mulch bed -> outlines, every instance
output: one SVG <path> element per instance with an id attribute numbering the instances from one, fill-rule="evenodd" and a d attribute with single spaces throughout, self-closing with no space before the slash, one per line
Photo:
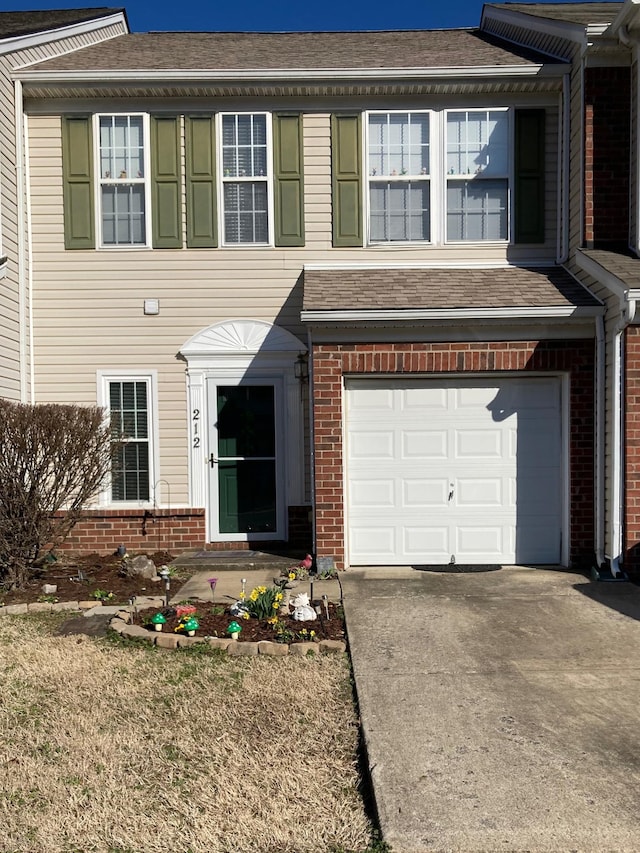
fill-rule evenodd
<path id="1" fill-rule="evenodd" d="M 55 584 L 57 589 L 53 597 L 59 601 L 90 600 L 98 589 L 114 595 L 105 602 L 109 604 L 128 603 L 131 596 L 164 595 L 164 589 L 161 582 L 154 582 L 138 576 L 128 576 L 123 567 L 123 560 L 115 554 L 101 555 L 96 553 L 75 557 L 60 554 L 55 562 L 45 564 L 28 584 L 21 589 L 11 591 L 0 589 L 0 602 L 5 604 L 32 603 L 45 599 L 42 588 L 44 584 Z M 160 551 L 147 554 L 157 567 L 170 564 L 173 558 L 169 552 Z M 184 575 L 185 581 L 190 573 Z"/>
<path id="2" fill-rule="evenodd" d="M 345 633 L 342 609 L 339 604 L 329 603 L 329 617 L 327 620 L 323 605 L 321 613 L 316 619 L 304 622 L 295 620 L 290 616 L 279 616 L 279 624 L 283 630 L 280 640 L 273 626 L 265 620 L 236 618 L 232 615 L 226 607 L 223 614 L 218 612 L 223 606 L 212 606 L 208 603 L 200 604 L 194 602 L 196 609 L 195 617 L 200 625 L 194 636 L 228 638 L 227 628 L 232 621 L 236 620 L 242 629 L 238 639 L 242 641 L 279 641 L 286 643 L 328 639 L 335 640 L 345 640 Z M 179 621 L 174 608 L 169 607 L 161 611 L 167 619 L 162 630 L 166 633 L 174 633 Z M 155 633 L 154 626 L 150 624 L 151 618 L 159 609 L 141 610 L 135 621 Z M 315 637 L 310 637 L 310 631 L 315 631 Z M 183 636 L 184 632 L 176 632 Z"/>

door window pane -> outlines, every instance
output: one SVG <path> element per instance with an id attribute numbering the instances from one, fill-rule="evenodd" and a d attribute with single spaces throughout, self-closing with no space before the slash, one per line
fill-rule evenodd
<path id="1" fill-rule="evenodd" d="M 217 411 L 218 453 L 219 457 L 275 457 L 275 406 L 273 386 L 219 386 L 217 390 Z"/>

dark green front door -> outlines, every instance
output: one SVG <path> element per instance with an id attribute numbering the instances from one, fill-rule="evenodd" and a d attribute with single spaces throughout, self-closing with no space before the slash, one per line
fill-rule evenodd
<path id="1" fill-rule="evenodd" d="M 218 532 L 221 536 L 239 534 L 261 534 L 272 536 L 278 532 L 276 449 L 276 411 L 275 386 L 268 384 L 215 385 L 215 423 L 213 433 L 214 452 L 209 459 L 217 482 Z"/>

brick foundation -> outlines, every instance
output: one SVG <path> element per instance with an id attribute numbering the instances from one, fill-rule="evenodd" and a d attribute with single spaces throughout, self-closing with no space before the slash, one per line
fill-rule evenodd
<path id="1" fill-rule="evenodd" d="M 289 528 L 289 542 L 207 542 L 205 530 L 205 512 L 204 508 L 168 510 L 112 509 L 86 511 L 84 518 L 78 523 L 64 543 L 60 546 L 60 550 L 76 553 L 111 553 L 122 543 L 131 551 L 170 551 L 173 555 L 192 548 L 212 550 L 272 550 L 276 549 L 300 551 L 301 555 L 311 550 L 312 534 L 309 506 L 292 506 L 288 508 Z"/>
<path id="2" fill-rule="evenodd" d="M 312 350 L 313 368 L 316 516 L 316 549 L 318 557 L 333 557 L 337 568 L 344 568 L 345 540 L 343 493 L 344 474 L 342 393 L 344 376 L 383 375 L 422 375 L 436 377 L 446 374 L 467 375 L 491 372 L 568 372 L 570 376 L 570 558 L 572 565 L 581 565 L 592 559 L 594 544 L 594 342 L 590 340 L 542 341 L 468 343 L 335 344 L 315 345 Z"/>

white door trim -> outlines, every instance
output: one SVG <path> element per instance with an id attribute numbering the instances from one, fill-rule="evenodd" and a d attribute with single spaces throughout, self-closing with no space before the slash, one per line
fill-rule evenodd
<path id="1" fill-rule="evenodd" d="M 296 337 L 286 330 L 261 320 L 233 319 L 207 326 L 187 341 L 180 350 L 180 355 L 187 363 L 186 375 L 188 408 L 187 413 L 189 444 L 189 498 L 191 506 L 206 508 L 206 541 L 213 541 L 209 518 L 211 511 L 208 489 L 208 437 L 211 433 L 208 417 L 207 380 L 211 378 L 218 384 L 234 384 L 241 380 L 248 384 L 268 379 L 280 382 L 282 390 L 282 434 L 284 471 L 280 473 L 283 479 L 282 504 L 285 518 L 284 531 L 286 536 L 286 506 L 304 503 L 304 463 L 303 414 L 300 385 L 294 374 L 294 365 L 299 353 L 306 351 L 306 346 Z M 226 534 L 221 541 L 233 541 Z"/>

